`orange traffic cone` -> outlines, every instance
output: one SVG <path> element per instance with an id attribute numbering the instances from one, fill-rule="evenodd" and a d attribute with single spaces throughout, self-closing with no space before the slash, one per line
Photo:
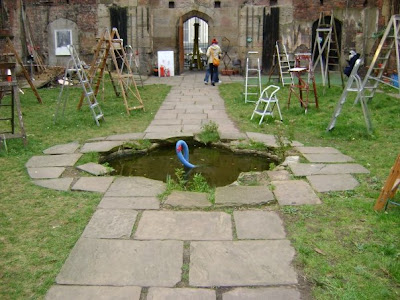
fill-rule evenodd
<path id="1" fill-rule="evenodd" d="M 11 70 L 9 69 L 7 69 L 7 75 L 6 73 L 7 77 L 7 81 L 9 82 L 12 82 Z"/>

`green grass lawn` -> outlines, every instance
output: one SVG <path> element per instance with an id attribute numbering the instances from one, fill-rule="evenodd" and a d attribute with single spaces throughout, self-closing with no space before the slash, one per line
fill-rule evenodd
<path id="1" fill-rule="evenodd" d="M 325 88 L 318 87 L 320 110 L 311 105 L 306 115 L 294 98 L 289 109 L 285 108 L 289 89 L 283 88 L 278 92 L 284 123 L 268 119 L 259 127 L 258 120 L 249 120 L 255 104 L 244 103 L 242 96 L 243 87 L 241 83 L 223 84 L 219 87 L 229 114 L 241 130 L 283 135 L 309 146 L 331 146 L 350 156 L 372 172 L 367 175 L 356 175 L 361 185 L 353 191 L 318 194 L 324 204 L 316 206 L 286 207 L 280 208 L 289 237 L 296 250 L 295 265 L 312 288 L 314 299 L 398 299 L 400 291 L 400 207 L 390 206 L 386 213 L 377 213 L 372 208 L 400 150 L 400 100 L 390 96 L 386 92 L 377 94 L 370 105 L 374 131 L 371 136 L 367 133 L 360 105 L 354 106 L 352 99 L 347 100 L 333 132 L 325 131 L 341 93 L 340 87 Z M 58 144 L 76 141 L 81 143 L 90 138 L 129 132 L 141 132 L 147 127 L 169 90 L 169 86 L 159 85 L 147 86 L 139 90 L 147 111 L 133 111 L 128 117 L 121 98 L 117 98 L 108 83 L 103 100 L 99 97 L 106 120 L 96 127 L 87 106 L 77 111 L 76 106 L 81 90 L 70 87 L 65 115 L 54 125 L 53 118 L 60 88 L 49 88 L 38 90 L 44 102 L 41 106 L 29 89 L 21 97 L 24 121 L 29 145 L 25 148 L 20 140 L 7 140 L 7 151 L 2 147 L 0 153 L 0 299 L 43 298 L 100 201 L 100 195 L 92 193 L 55 191 L 39 187 L 33 184 L 26 171 L 25 164 L 33 155 L 40 155 L 44 149 Z"/>

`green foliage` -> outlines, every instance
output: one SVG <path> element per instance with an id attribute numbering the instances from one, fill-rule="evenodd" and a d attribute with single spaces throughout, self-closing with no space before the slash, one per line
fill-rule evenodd
<path id="1" fill-rule="evenodd" d="M 202 142 L 205 144 L 212 143 L 210 142 L 215 142 L 219 141 L 220 137 L 218 131 L 218 123 L 217 125 L 214 121 L 210 121 L 202 126 L 202 130 L 198 136 L 201 142 Z"/>
<path id="2" fill-rule="evenodd" d="M 350 93 L 337 120 L 334 130 L 327 132 L 326 130 L 341 94 L 341 87 L 333 85 L 330 89 L 317 85 L 319 109 L 310 103 L 307 113 L 293 100 L 289 108 L 285 108 L 289 93 L 288 87 L 281 87 L 278 96 L 283 117 L 283 124 L 269 117 L 260 125 L 255 121 L 249 120 L 255 105 L 245 103 L 240 97 L 243 87 L 242 83 L 220 85 L 220 92 L 225 101 L 225 106 L 230 116 L 240 128 L 242 132 L 257 132 L 274 135 L 282 147 L 286 140 L 300 142 L 307 146 L 334 147 L 368 169 L 371 174 L 357 175 L 360 186 L 351 192 L 335 192 L 318 194 L 323 204 L 315 206 L 283 206 L 281 210 L 288 236 L 297 253 L 295 264 L 303 271 L 305 278 L 313 288 L 312 295 L 314 299 L 398 299 L 400 292 L 400 265 L 399 261 L 400 251 L 400 207 L 390 206 L 387 213 L 375 213 L 373 206 L 399 152 L 400 146 L 400 109 L 399 99 L 392 96 L 397 91 L 382 86 L 384 92 L 376 93 L 373 100 L 368 104 L 374 129 L 373 134 L 368 134 L 360 105 L 353 105 L 356 93 Z M 278 147 L 282 156 L 287 149 Z"/>

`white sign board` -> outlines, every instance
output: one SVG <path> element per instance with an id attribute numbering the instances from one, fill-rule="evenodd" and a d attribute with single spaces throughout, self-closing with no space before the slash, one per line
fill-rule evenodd
<path id="1" fill-rule="evenodd" d="M 55 54 L 58 55 L 70 55 L 70 53 L 67 46 L 72 44 L 72 31 L 70 30 L 55 30 Z"/>
<path id="2" fill-rule="evenodd" d="M 174 76 L 174 55 L 173 51 L 158 51 L 158 73 L 159 77 L 167 77 Z"/>

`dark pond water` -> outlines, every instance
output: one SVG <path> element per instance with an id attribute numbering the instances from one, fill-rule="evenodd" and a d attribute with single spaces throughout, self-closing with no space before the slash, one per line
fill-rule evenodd
<path id="1" fill-rule="evenodd" d="M 258 171 L 269 170 L 269 164 L 274 161 L 263 156 L 244 154 L 236 154 L 228 150 L 219 148 L 199 147 L 189 146 L 189 162 L 197 166 L 188 173 L 188 179 L 191 179 L 195 173 L 201 173 L 206 179 L 211 186 L 222 186 L 227 185 L 235 181 L 241 172 Z M 157 149 L 145 155 L 135 155 L 122 157 L 109 161 L 110 166 L 115 169 L 114 175 L 131 176 L 141 176 L 165 182 L 168 174 L 176 180 L 175 170 L 183 167 L 176 155 L 175 146 L 165 147 Z"/>

